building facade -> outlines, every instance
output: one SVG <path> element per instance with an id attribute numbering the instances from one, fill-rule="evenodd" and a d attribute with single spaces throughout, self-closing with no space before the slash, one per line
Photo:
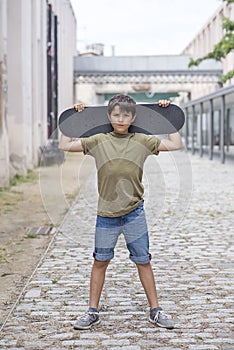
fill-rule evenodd
<path id="1" fill-rule="evenodd" d="M 202 57 L 212 51 L 214 47 L 222 38 L 224 34 L 224 31 L 222 27 L 222 21 L 223 17 L 229 18 L 230 20 L 234 21 L 234 3 L 228 4 L 226 0 L 222 4 L 201 29 L 195 37 L 191 41 L 181 53 L 183 55 L 189 55 L 198 57 Z M 234 69 L 234 51 L 231 51 L 223 61 L 223 75 Z M 226 86 L 234 84 L 234 77 L 225 84 Z"/>
<path id="2" fill-rule="evenodd" d="M 234 78 L 227 80 L 223 88 L 212 91 L 208 94 L 204 94 L 182 105 L 186 114 L 186 120 L 185 141 L 187 149 L 191 150 L 192 154 L 197 154 L 201 157 L 206 156 L 211 160 L 217 156 L 223 164 L 227 160 L 233 163 L 234 155 Z M 222 26 L 224 16 L 234 22 L 234 3 L 228 4 L 226 0 L 222 4 L 183 51 L 182 54 L 184 54 L 198 57 L 202 57 L 213 51 L 215 45 L 219 43 L 225 33 Z M 230 71 L 234 70 L 234 49 L 222 61 L 222 74 L 226 74 Z"/>
<path id="3" fill-rule="evenodd" d="M 48 139 L 56 134 L 57 118 L 57 113 L 73 103 L 73 58 L 76 54 L 76 21 L 72 7 L 69 0 L 36 1 L 32 0 L 1 0 L 0 5 L 0 129 L 0 187 L 8 185 L 9 177 L 17 173 L 24 175 L 28 169 L 37 166 L 40 158 L 40 148 L 46 145 Z"/>
<path id="4" fill-rule="evenodd" d="M 77 102 L 81 102 L 87 105 L 98 104 L 104 104 L 113 94 L 120 93 L 126 93 L 131 95 L 135 98 L 137 102 L 153 102 L 165 98 L 173 98 L 174 103 L 184 103 L 199 96 L 209 93 L 220 88 L 220 76 L 222 73 L 222 63 L 211 60 L 204 62 L 198 67 L 188 68 L 189 56 L 175 55 L 163 55 L 161 56 L 95 56 L 91 57 L 77 56 L 75 59 L 74 70 L 75 98 Z"/>
<path id="5" fill-rule="evenodd" d="M 9 141 L 7 129 L 7 23 L 6 19 L 7 9 L 7 0 L 2 0 L 0 3 L 0 186 L 8 183 L 9 175 Z"/>

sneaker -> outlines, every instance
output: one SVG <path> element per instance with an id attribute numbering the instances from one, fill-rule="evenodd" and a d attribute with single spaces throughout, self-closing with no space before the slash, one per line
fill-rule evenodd
<path id="1" fill-rule="evenodd" d="M 162 309 L 163 308 L 155 308 L 150 311 L 150 314 L 149 321 L 157 325 L 158 326 L 169 329 L 173 329 L 174 327 L 174 323 L 170 316 L 165 313 Z"/>
<path id="2" fill-rule="evenodd" d="M 78 329 L 83 330 L 89 329 L 94 325 L 99 323 L 100 321 L 99 317 L 99 313 L 97 312 L 92 312 L 88 311 L 88 312 L 77 319 L 74 324 L 74 329 Z"/>

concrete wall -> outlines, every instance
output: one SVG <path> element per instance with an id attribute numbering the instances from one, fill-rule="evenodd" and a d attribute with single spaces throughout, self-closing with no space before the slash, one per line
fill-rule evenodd
<path id="1" fill-rule="evenodd" d="M 76 43 L 76 21 L 75 16 L 73 10 L 69 1 L 59 1 L 63 3 L 62 9 L 60 15 L 60 19 L 59 24 L 60 28 L 59 33 L 58 49 L 59 53 L 58 73 L 59 77 L 59 84 L 58 89 L 59 99 L 58 110 L 60 111 L 65 109 L 74 104 L 74 89 L 73 85 L 74 63 L 74 58 L 77 54 Z"/>
<path id="2" fill-rule="evenodd" d="M 59 97 L 58 110 L 60 111 L 70 106 L 74 103 L 73 78 L 74 62 L 74 58 L 77 54 L 76 41 L 76 24 L 77 26 L 75 15 L 71 4 L 69 0 L 50 0 L 49 3 L 52 4 L 53 11 L 57 14 L 58 18 L 58 53 L 59 51 L 58 60 L 58 74 L 59 78 L 58 93 Z"/>
<path id="3" fill-rule="evenodd" d="M 8 0 L 8 101 L 8 127 L 9 139 L 10 161 L 10 172 L 13 176 L 15 173 L 26 174 L 28 168 L 32 168 L 38 164 L 38 156 L 39 146 L 45 144 L 47 138 L 46 127 L 46 93 L 41 94 L 42 91 L 46 92 L 47 87 L 46 78 L 46 43 L 46 36 L 42 34 L 46 27 L 46 4 L 29 0 Z"/>
<path id="4" fill-rule="evenodd" d="M 0 187 L 8 183 L 9 176 L 13 176 L 17 173 L 25 175 L 28 169 L 35 167 L 39 164 L 40 148 L 46 145 L 48 138 L 47 119 L 47 0 L 36 1 L 32 0 L 0 0 L 0 153 Z M 76 54 L 76 20 L 69 0 L 53 0 L 48 1 L 58 19 L 58 110 L 61 110 L 73 104 L 73 58 Z"/>
<path id="5" fill-rule="evenodd" d="M 8 186 L 9 180 L 9 142 L 7 128 L 7 73 L 8 75 L 7 68 L 7 0 L 1 0 L 0 3 L 0 187 Z"/>

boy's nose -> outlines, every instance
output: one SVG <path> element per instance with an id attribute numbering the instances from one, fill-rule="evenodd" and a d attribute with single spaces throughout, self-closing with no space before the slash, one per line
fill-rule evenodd
<path id="1" fill-rule="evenodd" d="M 120 114 L 119 117 L 119 121 L 121 121 L 121 123 L 124 119 L 123 114 Z"/>

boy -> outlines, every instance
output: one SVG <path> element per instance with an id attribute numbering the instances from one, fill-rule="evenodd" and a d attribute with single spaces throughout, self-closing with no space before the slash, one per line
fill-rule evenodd
<path id="1" fill-rule="evenodd" d="M 90 302 L 88 312 L 76 320 L 74 329 L 88 329 L 100 322 L 98 306 L 105 278 L 105 272 L 110 261 L 114 256 L 114 250 L 119 235 L 123 233 L 130 255 L 130 259 L 136 264 L 139 276 L 147 297 L 150 308 L 149 321 L 161 327 L 171 329 L 175 327 L 171 318 L 164 313 L 158 302 L 155 282 L 150 260 L 148 231 L 143 204 L 143 190 L 142 179 L 144 162 L 149 155 L 157 155 L 161 151 L 170 151 L 182 149 L 182 145 L 179 132 L 168 135 L 168 139 L 162 140 L 150 135 L 141 134 L 128 132 L 129 127 L 136 117 L 136 103 L 129 95 L 116 95 L 110 99 L 108 106 L 108 117 L 114 131 L 107 134 L 99 134 L 86 138 L 81 138 L 73 142 L 71 138 L 61 136 L 59 146 L 61 150 L 73 152 L 83 152 L 95 158 L 98 176 L 98 189 L 99 195 L 97 217 L 96 221 L 94 259 L 90 281 Z M 166 107 L 170 104 L 166 99 L 158 102 L 162 107 Z M 83 108 L 82 104 L 75 107 L 79 112 Z"/>

